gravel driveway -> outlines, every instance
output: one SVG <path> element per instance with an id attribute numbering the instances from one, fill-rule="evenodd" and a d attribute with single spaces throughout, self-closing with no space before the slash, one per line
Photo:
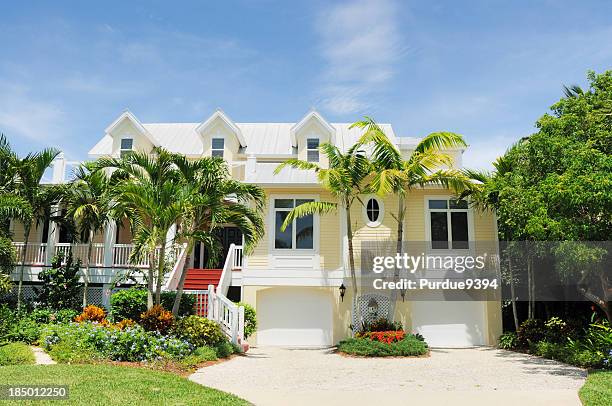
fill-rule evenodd
<path id="1" fill-rule="evenodd" d="M 426 405 L 454 406 L 458 404 L 481 405 L 580 405 L 576 391 L 585 383 L 586 371 L 542 358 L 489 348 L 455 349 L 434 349 L 428 358 L 351 358 L 341 356 L 328 349 L 286 349 L 270 348 L 251 348 L 246 356 L 237 357 L 229 361 L 199 370 L 190 377 L 195 382 L 233 393 L 258 405 L 326 405 L 342 404 L 355 405 L 366 404 L 379 406 L 384 401 L 406 403 L 422 402 Z"/>

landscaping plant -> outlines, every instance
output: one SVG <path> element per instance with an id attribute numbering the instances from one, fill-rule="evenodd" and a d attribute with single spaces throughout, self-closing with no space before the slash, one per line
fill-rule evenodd
<path id="1" fill-rule="evenodd" d="M 407 334 L 404 338 L 398 341 L 387 343 L 367 338 L 351 338 L 341 341 L 338 345 L 338 351 L 344 353 L 352 355 L 372 357 L 407 356 L 418 356 L 427 354 L 429 350 L 425 342 L 418 339 L 413 334 Z"/>
<path id="2" fill-rule="evenodd" d="M 42 283 L 41 287 L 34 289 L 38 297 L 38 300 L 43 306 L 55 309 L 76 309 L 80 308 L 79 294 L 83 285 L 80 282 L 80 260 L 74 261 L 71 251 L 66 258 L 61 253 L 55 256 L 52 261 L 51 268 L 45 269 L 38 274 L 38 278 Z"/>
<path id="3" fill-rule="evenodd" d="M 254 308 L 250 304 L 243 302 L 237 302 L 237 306 L 244 306 L 244 338 L 246 339 L 250 336 L 257 331 L 257 323 L 256 312 Z"/>
<path id="4" fill-rule="evenodd" d="M 226 340 L 225 336 L 217 323 L 206 318 L 194 315 L 191 315 L 177 320 L 173 331 L 175 335 L 188 341 L 196 347 L 205 346 L 214 346 Z"/>
<path id="5" fill-rule="evenodd" d="M 127 289 L 121 289 L 112 294 L 110 300 L 111 307 L 110 311 L 110 315 L 115 322 L 125 319 L 139 320 L 141 314 L 147 310 L 147 290 L 140 288 L 135 287 Z M 178 314 L 182 316 L 193 314 L 195 304 L 196 296 L 191 294 L 184 294 L 181 302 Z M 162 306 L 166 309 L 170 309 L 173 305 L 176 296 L 176 292 L 162 292 L 161 297 Z"/>
<path id="6" fill-rule="evenodd" d="M 174 318 L 171 312 L 167 311 L 163 307 L 159 305 L 155 305 L 150 309 L 142 313 L 140 317 L 140 324 L 145 330 L 150 331 L 156 331 L 162 334 L 167 333 L 172 327 L 174 322 Z"/>

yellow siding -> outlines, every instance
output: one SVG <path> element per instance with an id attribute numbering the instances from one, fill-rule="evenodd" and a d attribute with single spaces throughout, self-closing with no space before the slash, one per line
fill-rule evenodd
<path id="1" fill-rule="evenodd" d="M 124 120 L 113 132 L 113 140 L 112 153 L 115 157 L 119 155 L 121 139 L 124 138 L 133 138 L 133 149 L 139 151 L 147 153 L 151 152 L 153 145 L 146 137 L 142 136 L 130 121 Z"/>
<path id="2" fill-rule="evenodd" d="M 11 231 L 13 235 L 13 241 L 18 242 L 24 242 L 24 226 L 21 222 L 14 221 L 11 225 Z M 42 240 L 43 224 L 40 224 L 37 228 L 35 223 L 33 223 L 30 230 L 29 237 L 29 242 L 41 242 Z"/>

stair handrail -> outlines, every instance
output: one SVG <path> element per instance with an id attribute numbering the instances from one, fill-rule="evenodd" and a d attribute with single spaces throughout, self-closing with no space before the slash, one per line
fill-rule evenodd
<path id="1" fill-rule="evenodd" d="M 207 301 L 207 318 L 216 322 L 220 327 L 222 331 L 234 344 L 239 345 L 244 341 L 244 307 L 236 304 L 231 301 L 224 295 L 215 290 L 214 285 L 209 285 L 207 291 L 208 298 Z"/>
<path id="2" fill-rule="evenodd" d="M 229 288 L 231 284 L 233 263 L 234 262 L 235 248 L 236 247 L 234 243 L 231 243 L 225 261 L 221 275 L 219 281 L 217 289 L 217 293 L 223 294 L 223 296 L 227 295 Z"/>
<path id="3" fill-rule="evenodd" d="M 162 289 L 162 290 L 167 291 L 173 291 L 177 289 L 179 280 L 182 273 L 184 269 L 184 265 L 186 260 L 187 255 L 187 244 L 183 243 L 179 254 L 176 260 L 172 270 L 168 276 L 167 280 Z"/>

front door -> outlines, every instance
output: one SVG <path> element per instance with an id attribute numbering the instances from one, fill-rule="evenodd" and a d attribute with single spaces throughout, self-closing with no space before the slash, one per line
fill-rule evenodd
<path id="1" fill-rule="evenodd" d="M 242 232 L 236 227 L 225 227 L 216 231 L 217 237 L 221 243 L 223 248 L 222 254 L 218 259 L 217 264 L 211 268 L 213 269 L 222 269 L 231 244 L 242 245 Z M 204 246 L 201 243 L 197 242 L 194 247 L 193 259 L 193 267 L 201 269 L 207 268 L 208 257 L 208 253 Z"/>

